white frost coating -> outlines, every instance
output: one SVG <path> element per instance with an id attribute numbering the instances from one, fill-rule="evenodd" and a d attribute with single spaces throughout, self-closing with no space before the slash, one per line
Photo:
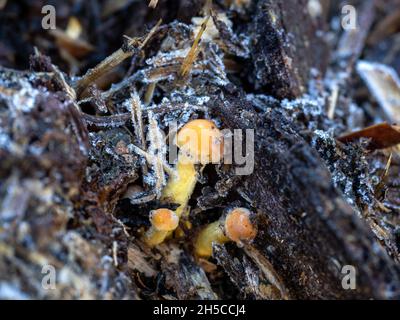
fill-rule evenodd
<path id="1" fill-rule="evenodd" d="M 10 138 L 6 133 L 2 132 L 1 127 L 0 128 L 0 148 L 3 148 L 7 150 L 9 149 L 10 143 L 11 142 Z"/>
<path id="2" fill-rule="evenodd" d="M 34 180 L 30 179 L 25 181 L 23 185 L 24 190 L 31 192 L 35 197 L 39 199 L 44 203 L 50 206 L 54 203 L 54 190 L 47 186 L 43 183 L 37 180 Z"/>
<path id="3" fill-rule="evenodd" d="M 153 57 L 146 60 L 146 64 L 151 66 L 154 67 L 159 67 L 164 66 L 170 64 L 175 64 L 178 58 L 185 58 L 189 52 L 190 48 L 191 47 L 186 47 L 188 48 L 173 50 L 175 51 L 165 52 L 158 52 L 156 56 Z"/>
<path id="4" fill-rule="evenodd" d="M 1 127 L 1 122 L 0 125 L 0 149 L 3 149 L 9 151 L 9 152 L 15 154 L 13 155 L 21 156 L 23 155 L 23 151 L 22 147 L 13 141 L 8 134 L 9 133 L 4 132 Z"/>
<path id="5" fill-rule="evenodd" d="M 9 300 L 28 300 L 29 298 L 26 294 L 22 292 L 16 287 L 10 284 L 5 282 L 1 282 L 0 285 L 0 299 Z"/>
<path id="6" fill-rule="evenodd" d="M 34 108 L 36 97 L 40 94 L 39 90 L 33 88 L 31 84 L 27 80 L 20 79 L 18 82 L 20 86 L 19 90 L 15 91 L 15 93 L 11 95 L 8 100 L 11 102 L 11 107 L 13 107 L 15 111 L 29 112 Z"/>
<path id="7" fill-rule="evenodd" d="M 324 113 L 323 104 L 324 106 L 324 99 L 321 97 L 312 97 L 306 94 L 302 97 L 294 100 L 290 100 L 284 99 L 281 104 L 284 109 L 289 110 L 294 110 L 300 108 L 305 112 L 313 116 L 314 117 L 318 116 Z"/>
<path id="8" fill-rule="evenodd" d="M 215 39 L 219 37 L 219 32 L 214 23 L 213 19 L 211 18 L 207 21 L 207 26 L 202 36 L 202 41 L 205 42 L 211 42 Z M 207 19 L 204 17 L 193 17 L 192 19 L 192 23 L 195 27 L 193 31 L 194 35 L 196 35 L 199 33 L 202 23 Z M 225 13 L 218 13 L 217 16 L 217 20 L 223 21 L 230 30 L 234 24 L 230 21 Z"/>
<path id="9" fill-rule="evenodd" d="M 157 181 L 154 176 L 154 175 L 147 173 L 149 174 L 147 174 L 143 176 L 143 180 L 144 184 L 151 186 L 155 186 Z"/>
<path id="10" fill-rule="evenodd" d="M 330 133 L 326 131 L 320 130 L 315 130 L 314 133 L 314 135 L 321 138 L 325 140 L 330 139 L 334 138 L 332 137 L 334 136 Z M 315 145 L 312 146 L 316 147 Z"/>
<path id="11" fill-rule="evenodd" d="M 323 10 L 322 6 L 319 0 L 309 0 L 307 6 L 308 11 L 311 16 L 315 19 L 322 15 Z"/>
<path id="12" fill-rule="evenodd" d="M 210 97 L 208 96 L 197 96 L 199 97 L 195 97 L 196 103 L 196 105 L 203 106 L 201 105 L 205 105 L 210 101 Z"/>

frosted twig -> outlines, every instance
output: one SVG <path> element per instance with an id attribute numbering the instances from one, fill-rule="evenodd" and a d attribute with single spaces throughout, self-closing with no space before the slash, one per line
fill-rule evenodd
<path id="1" fill-rule="evenodd" d="M 156 176 L 156 182 L 155 189 L 158 199 L 161 195 L 162 189 L 166 184 L 166 180 L 163 165 L 167 150 L 164 140 L 164 136 L 161 130 L 158 125 L 156 118 L 152 112 L 148 112 L 149 126 L 149 130 L 148 134 L 150 143 L 149 152 L 151 154 L 154 156 L 154 162 L 152 163 L 152 167 Z"/>
<path id="2" fill-rule="evenodd" d="M 146 149 L 145 146 L 146 141 L 145 140 L 143 128 L 142 111 L 142 104 L 139 96 L 135 90 L 131 97 L 130 101 L 131 107 L 131 112 L 132 122 L 134 126 L 134 131 L 137 141 L 144 150 Z"/>
<path id="3" fill-rule="evenodd" d="M 155 160 L 156 162 L 155 156 L 143 150 L 135 145 L 131 144 L 129 147 L 137 154 L 145 158 L 147 162 L 151 165 Z M 171 167 L 164 161 L 163 162 L 163 167 L 164 171 L 168 173 L 170 175 L 174 175 L 176 174 L 175 170 Z"/>
<path id="4" fill-rule="evenodd" d="M 134 91 L 129 102 L 130 104 L 131 115 L 132 123 L 133 124 L 136 141 L 140 146 L 143 150 L 146 150 L 146 143 L 144 135 L 143 125 L 142 112 L 142 104 L 139 96 L 135 89 Z M 145 175 L 147 174 L 147 166 L 143 164 L 142 168 L 144 176 Z"/>

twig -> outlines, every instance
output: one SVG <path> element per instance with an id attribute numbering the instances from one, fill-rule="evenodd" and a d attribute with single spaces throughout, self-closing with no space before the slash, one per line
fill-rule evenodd
<path id="1" fill-rule="evenodd" d="M 142 104 L 139 96 L 135 90 L 133 94 L 130 101 L 131 105 L 131 110 L 132 122 L 134 126 L 134 130 L 137 141 L 144 150 L 145 150 L 145 146 L 146 142 L 145 140 L 143 128 L 142 111 Z"/>
<path id="2" fill-rule="evenodd" d="M 107 73 L 123 61 L 144 48 L 144 47 L 155 33 L 158 29 L 161 24 L 162 20 L 160 19 L 157 24 L 153 27 L 143 41 L 138 38 L 129 39 L 128 43 L 105 59 L 94 68 L 87 71 L 87 72 L 78 82 L 76 86 L 76 92 L 79 97 L 89 85 L 93 83 L 101 76 Z"/>
<path id="3" fill-rule="evenodd" d="M 132 144 L 131 143 L 130 147 L 134 152 L 141 156 L 145 158 L 148 163 L 151 164 L 155 161 L 157 161 L 156 157 L 153 155 L 149 154 L 149 153 L 144 151 L 140 148 Z M 163 163 L 163 167 L 164 171 L 168 173 L 170 175 L 175 175 L 176 173 L 173 168 L 172 168 L 169 166 L 164 162 Z"/>
<path id="4" fill-rule="evenodd" d="M 136 91 L 135 89 L 134 92 L 131 97 L 130 101 L 131 115 L 132 122 L 133 124 L 136 141 L 142 149 L 146 151 L 146 141 L 144 135 L 143 125 L 142 112 L 142 104 L 139 96 Z M 147 167 L 145 163 L 142 167 L 143 175 L 147 175 Z"/>
<path id="5" fill-rule="evenodd" d="M 123 222 L 112 215 L 111 214 L 112 219 L 118 224 L 120 225 L 125 236 L 129 238 L 131 237 L 127 230 L 128 229 L 130 228 L 126 226 Z"/>
<path id="6" fill-rule="evenodd" d="M 153 113 L 152 112 L 148 112 L 149 129 L 148 134 L 149 140 L 150 142 L 149 153 L 154 156 L 154 161 L 152 162 L 152 166 L 154 173 L 156 177 L 156 181 L 155 190 L 158 198 L 160 198 L 162 190 L 166 183 L 166 179 L 163 166 L 166 155 L 167 149 L 164 141 L 162 132 Z"/>
<path id="7" fill-rule="evenodd" d="M 52 73 L 54 74 L 54 80 L 62 87 L 69 98 L 70 107 L 69 109 L 72 120 L 71 119 L 71 124 L 81 147 L 81 150 L 87 154 L 89 149 L 89 134 L 86 126 L 83 120 L 83 114 L 81 110 L 76 102 L 76 92 L 67 82 L 64 75 L 58 67 L 50 63 Z M 42 55 L 35 46 L 34 51 L 36 56 Z"/>
<path id="8" fill-rule="evenodd" d="M 63 74 L 59 68 L 55 65 L 54 64 L 50 64 L 51 70 L 54 76 L 54 80 L 63 88 L 65 92 L 72 101 L 76 101 L 76 93 L 74 89 L 67 83 Z M 36 57 L 40 57 L 42 55 L 40 51 L 39 51 L 37 47 L 34 47 L 34 54 Z"/>
<path id="9" fill-rule="evenodd" d="M 126 122 L 130 119 L 131 119 L 131 114 L 129 113 L 118 114 L 109 116 L 98 116 L 90 115 L 82 112 L 82 116 L 88 126 L 93 128 L 99 130 L 110 127 L 120 127 L 124 126 Z"/>
<path id="10" fill-rule="evenodd" d="M 146 106 L 147 105 L 152 101 L 154 93 L 157 83 L 158 82 L 153 82 L 151 83 L 150 83 L 146 90 L 144 102 Z"/>
<path id="11" fill-rule="evenodd" d="M 82 117 L 89 127 L 96 130 L 101 130 L 105 128 L 112 127 L 121 127 L 125 125 L 127 121 L 132 120 L 132 113 L 124 113 L 107 116 L 99 116 L 82 113 Z M 208 108 L 186 103 L 178 103 L 171 105 L 168 104 L 164 105 L 155 105 L 145 109 L 151 111 L 156 114 L 172 112 L 179 110 L 193 110 L 197 111 L 206 112 Z M 146 113 L 142 115 L 146 118 Z"/>

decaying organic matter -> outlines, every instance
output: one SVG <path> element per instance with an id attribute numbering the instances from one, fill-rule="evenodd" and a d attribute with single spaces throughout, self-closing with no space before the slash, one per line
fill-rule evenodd
<path id="1" fill-rule="evenodd" d="M 54 1 L 57 11 L 57 29 L 49 32 L 41 28 L 41 1 L 21 2 L 6 1 L 0 13 L 0 298 L 15 299 L 334 299 L 400 299 L 400 205 L 398 104 L 400 63 L 398 0 L 349 1 L 358 11 L 360 29 L 344 30 L 340 27 L 341 5 L 329 1 L 311 0 L 205 1 L 201 0 L 115 1 Z M 197 119 L 220 129 L 254 131 L 254 170 L 245 176 L 237 173 L 242 166 L 221 161 L 190 164 L 189 174 L 180 172 L 188 184 L 179 184 L 180 157 L 186 150 L 173 137 Z M 244 240 L 219 227 L 231 208 L 242 208 L 246 214 L 239 231 L 249 231 Z M 343 266 L 352 266 L 356 272 L 356 288 L 348 290 L 343 285 Z M 203 229 L 214 234 L 204 236 L 207 254 L 200 254 L 196 242 Z M 44 273 L 55 269 L 55 287 L 50 290 L 43 283 Z M 176 159 L 169 159 L 171 144 L 181 147 Z M 218 149 L 229 140 L 218 131 Z M 15 18 L 29 11 L 25 22 Z"/>

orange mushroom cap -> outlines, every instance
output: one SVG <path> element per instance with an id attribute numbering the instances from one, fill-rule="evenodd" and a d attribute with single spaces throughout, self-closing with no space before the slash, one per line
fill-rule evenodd
<path id="1" fill-rule="evenodd" d="M 251 241 L 256 237 L 257 233 L 257 229 L 253 224 L 250 219 L 251 212 L 245 208 L 235 208 L 226 216 L 225 223 L 224 228 L 225 226 L 225 232 L 228 238 L 236 242 L 247 241 Z"/>
<path id="2" fill-rule="evenodd" d="M 171 210 L 163 208 L 159 208 L 161 209 L 153 210 L 150 214 L 150 220 L 154 228 L 159 231 L 171 231 L 176 229 L 179 223 L 179 218 L 175 212 Z"/>
<path id="3" fill-rule="evenodd" d="M 219 162 L 222 158 L 224 149 L 223 136 L 221 132 L 217 127 L 213 121 L 204 119 L 198 119 L 196 120 L 192 120 L 182 127 L 177 136 L 177 145 L 193 162 L 205 164 L 212 162 Z"/>

